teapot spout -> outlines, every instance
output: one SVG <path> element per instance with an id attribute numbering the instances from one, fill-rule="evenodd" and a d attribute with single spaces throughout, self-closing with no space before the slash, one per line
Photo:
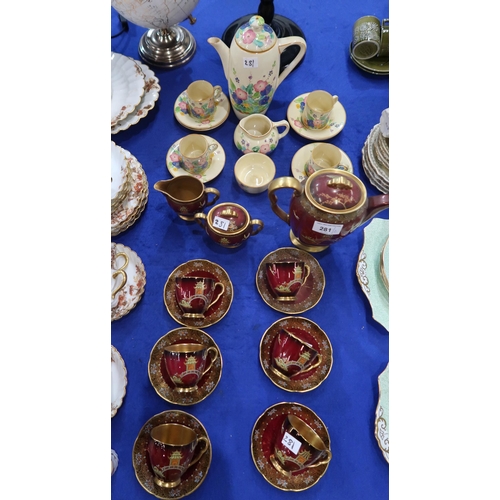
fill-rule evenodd
<path id="1" fill-rule="evenodd" d="M 365 215 L 361 224 L 363 224 L 372 218 L 380 212 L 384 210 L 389 208 L 389 193 L 386 194 L 373 196 L 368 198 L 368 206 Z"/>
<path id="2" fill-rule="evenodd" d="M 216 37 L 211 37 L 207 39 L 208 43 L 213 46 L 218 53 L 222 63 L 224 74 L 227 81 L 229 78 L 228 65 L 229 67 L 229 48 L 220 38 Z"/>

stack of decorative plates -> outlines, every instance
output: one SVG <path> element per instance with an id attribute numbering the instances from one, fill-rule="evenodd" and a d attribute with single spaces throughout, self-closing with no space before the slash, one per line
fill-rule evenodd
<path id="1" fill-rule="evenodd" d="M 389 110 L 387 109 L 382 112 L 380 123 L 375 125 L 370 132 L 365 142 L 362 152 L 362 165 L 367 176 L 372 184 L 383 193 L 389 193 Z"/>
<path id="2" fill-rule="evenodd" d="M 118 146 L 112 142 L 111 168 L 112 172 L 112 200 L 111 223 L 111 235 L 115 236 L 132 226 L 142 213 L 148 200 L 149 189 L 146 175 L 141 165 L 133 155 L 128 151 Z M 115 203 L 116 208 L 112 209 Z M 116 204 L 117 199 L 120 203 Z"/>
<path id="3" fill-rule="evenodd" d="M 160 88 L 158 79 L 148 66 L 127 56 L 112 52 L 111 57 L 111 133 L 115 134 L 122 130 L 125 130 L 146 116 L 154 106 L 159 97 Z"/>

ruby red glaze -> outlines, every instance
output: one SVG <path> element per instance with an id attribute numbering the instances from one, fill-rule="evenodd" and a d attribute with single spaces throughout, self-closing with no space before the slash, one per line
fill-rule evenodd
<path id="1" fill-rule="evenodd" d="M 290 334 L 284 329 L 280 329 L 274 339 L 272 349 L 272 362 L 275 369 L 289 377 L 305 369 L 312 364 L 316 360 L 318 353 L 313 347 L 301 341 Z"/>
<path id="2" fill-rule="evenodd" d="M 168 482 L 174 482 L 180 479 L 189 466 L 193 458 L 197 442 L 196 440 L 188 444 L 182 445 L 172 445 L 161 443 L 150 438 L 148 445 L 148 453 L 150 464 L 156 476 L 163 481 Z"/>
<path id="3" fill-rule="evenodd" d="M 282 426 L 276 438 L 274 445 L 274 454 L 276 458 L 281 457 L 281 460 L 277 460 L 280 466 L 287 471 L 292 473 L 300 471 L 312 465 L 320 459 L 328 457 L 325 451 L 317 449 L 309 443 L 306 440 L 291 424 L 287 415 L 283 422 Z M 285 432 L 300 442 L 300 448 L 292 450 L 284 444 L 283 440 L 288 441 Z"/>
<path id="4" fill-rule="evenodd" d="M 276 296 L 281 297 L 295 297 L 301 288 L 305 274 L 305 262 L 291 262 L 278 262 L 266 263 L 266 276 L 271 289 Z"/>
<path id="5" fill-rule="evenodd" d="M 205 371 L 207 358 L 207 348 L 200 344 L 199 349 L 186 352 L 175 352 L 165 349 L 163 358 L 167 374 L 175 386 L 179 387 L 188 388 L 196 386 Z"/>
<path id="6" fill-rule="evenodd" d="M 242 228 L 247 224 L 248 220 L 248 215 L 239 206 L 232 204 L 220 204 L 213 212 L 213 218 L 218 217 L 225 219 L 230 221 L 229 226 L 228 233 L 232 232 L 237 231 Z M 232 213 L 230 216 L 226 211 L 231 211 Z"/>
<path id="7" fill-rule="evenodd" d="M 213 299 L 217 282 L 213 278 L 194 276 L 185 276 L 176 278 L 176 285 L 175 289 L 176 299 L 179 306 L 184 313 L 193 314 L 203 314 L 211 303 Z"/>

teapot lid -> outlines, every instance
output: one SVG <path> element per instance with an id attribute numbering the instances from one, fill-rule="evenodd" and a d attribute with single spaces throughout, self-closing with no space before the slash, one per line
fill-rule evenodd
<path id="1" fill-rule="evenodd" d="M 256 15 L 250 18 L 248 22 L 239 27 L 235 35 L 235 39 L 239 47 L 250 52 L 263 52 L 268 50 L 275 45 L 277 37 L 272 28 L 266 24 L 263 17 Z"/>
<path id="2" fill-rule="evenodd" d="M 209 219 L 212 227 L 216 232 L 220 228 L 223 233 L 237 233 L 246 228 L 250 218 L 248 212 L 240 205 L 233 203 L 224 203 L 218 205 L 211 210 L 209 214 Z"/>
<path id="3" fill-rule="evenodd" d="M 315 172 L 306 180 L 305 192 L 311 203 L 321 210 L 326 210 L 332 213 L 344 213 L 357 210 L 365 201 L 367 197 L 366 189 L 363 183 L 354 175 L 348 172 L 335 169 L 323 169 Z"/>

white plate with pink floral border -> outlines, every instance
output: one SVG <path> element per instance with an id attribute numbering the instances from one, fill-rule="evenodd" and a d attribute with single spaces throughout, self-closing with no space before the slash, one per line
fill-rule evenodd
<path id="1" fill-rule="evenodd" d="M 111 419 L 115 416 L 118 410 L 121 406 L 126 393 L 126 387 L 128 382 L 126 366 L 122 357 L 118 350 L 111 344 Z"/>
<path id="2" fill-rule="evenodd" d="M 138 106 L 128 115 L 123 119 L 118 121 L 115 125 L 111 127 L 111 134 L 115 134 L 121 131 L 126 130 L 131 126 L 138 123 L 143 118 L 154 108 L 155 104 L 158 99 L 161 88 L 159 84 L 159 80 L 148 66 L 138 61 L 132 59 L 135 64 L 141 69 L 144 75 L 145 81 L 144 93 Z"/>
<path id="3" fill-rule="evenodd" d="M 144 292 L 146 283 L 146 273 L 144 265 L 142 261 L 135 251 L 124 245 L 111 242 L 111 321 L 118 320 L 130 312 L 139 302 Z M 122 280 L 124 280 L 124 284 L 122 286 Z"/>
<path id="4" fill-rule="evenodd" d="M 145 91 L 145 77 L 143 72 L 134 62 L 131 58 L 118 53 L 111 52 L 111 127 L 115 126 L 118 122 L 134 111 L 139 104 Z"/>
<path id="5" fill-rule="evenodd" d="M 303 126 L 301 119 L 302 112 L 304 108 L 305 102 L 309 92 L 300 95 L 293 100 L 290 104 L 287 111 L 287 118 L 292 129 L 298 134 L 307 139 L 321 141 L 327 140 L 335 136 L 341 132 L 345 125 L 346 121 L 346 112 L 339 100 L 334 106 L 332 110 L 328 126 L 320 130 L 308 129 Z"/>

